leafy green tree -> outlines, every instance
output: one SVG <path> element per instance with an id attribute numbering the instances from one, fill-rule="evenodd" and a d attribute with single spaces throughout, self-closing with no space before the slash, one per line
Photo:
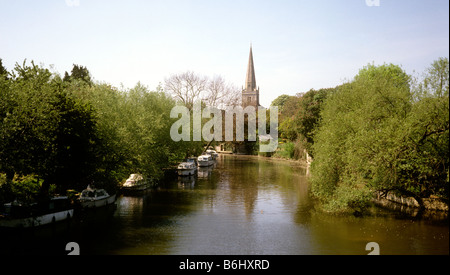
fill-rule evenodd
<path id="1" fill-rule="evenodd" d="M 70 76 L 66 70 L 63 78 L 64 83 L 65 82 L 69 82 L 70 80 Z"/>
<path id="2" fill-rule="evenodd" d="M 127 121 L 126 126 L 128 144 L 134 158 L 134 168 L 148 176 L 158 179 L 162 176 L 163 169 L 172 165 L 183 159 L 190 150 L 195 146 L 199 147 L 201 143 L 185 142 L 174 142 L 170 136 L 170 127 L 177 120 L 170 118 L 170 111 L 176 104 L 175 100 L 161 90 L 151 92 L 144 86 L 139 83 L 126 94 L 125 106 Z"/>
<path id="3" fill-rule="evenodd" d="M 293 142 L 295 141 L 296 150 L 306 150 L 313 157 L 313 153 L 314 135 L 321 117 L 321 111 L 323 103 L 328 95 L 334 91 L 334 88 L 316 90 L 312 89 L 306 93 L 302 93 L 295 96 L 279 96 L 272 104 L 277 104 L 282 106 L 280 117 L 279 131 L 281 137 Z"/>
<path id="4" fill-rule="evenodd" d="M 414 102 L 411 111 L 408 116 L 405 126 L 409 130 L 407 143 L 403 145 L 406 149 L 404 151 L 403 159 L 398 166 L 400 179 L 403 183 L 402 190 L 406 190 L 419 198 L 431 195 L 436 195 L 448 200 L 449 188 L 449 161 L 448 157 L 449 149 L 449 83 L 448 79 L 449 75 L 449 64 L 447 58 L 440 58 L 433 62 L 430 67 L 426 69 L 423 82 L 419 84 L 419 91 L 415 90 L 413 92 L 420 95 Z"/>
<path id="5" fill-rule="evenodd" d="M 407 136 L 402 143 L 398 145 L 398 160 L 395 166 L 397 173 L 397 185 L 390 189 L 415 197 L 420 202 L 421 198 L 428 197 L 434 195 L 448 200 L 449 190 L 449 161 L 448 157 L 449 153 L 449 97 L 435 97 L 425 98 L 414 104 L 404 126 Z"/>
<path id="6" fill-rule="evenodd" d="M 79 85 L 80 83 L 76 81 L 72 81 L 64 90 L 78 102 L 92 110 L 92 116 L 95 124 L 95 133 L 92 137 L 96 144 L 93 152 L 95 159 L 95 168 L 91 180 L 97 186 L 101 186 L 113 191 L 118 183 L 130 174 L 130 169 L 133 157 L 126 139 L 126 121 L 128 114 L 124 106 L 125 102 L 125 93 L 107 84 L 98 84 L 90 86 L 86 85 Z"/>
<path id="7" fill-rule="evenodd" d="M 442 58 L 442 57 L 432 63 L 430 67 L 426 70 L 423 82 L 422 86 L 421 84 L 422 92 L 426 95 L 430 95 L 438 97 L 442 97 L 449 96 L 449 62 L 448 58 Z"/>
<path id="8" fill-rule="evenodd" d="M 91 78 L 91 74 L 87 68 L 73 63 L 73 67 L 70 76 L 66 71 L 63 78 L 63 81 L 67 82 L 77 80 L 82 82 L 90 86 L 92 86 L 93 82 Z"/>
<path id="9" fill-rule="evenodd" d="M 409 85 L 409 76 L 400 69 L 397 65 L 386 65 L 379 66 L 370 65 L 362 69 L 352 82 L 342 85 L 326 100 L 322 115 L 322 121 L 315 138 L 314 148 L 315 156 L 312 168 L 312 192 L 324 202 L 326 208 L 336 210 L 346 209 L 349 207 L 360 208 L 369 200 L 370 186 L 392 186 L 396 184 L 397 173 L 395 166 L 398 159 L 398 144 L 405 136 L 403 129 L 404 121 L 411 108 Z"/>
<path id="10" fill-rule="evenodd" d="M 95 116 L 94 112 L 90 105 L 80 102 L 65 92 L 61 92 L 56 95 L 57 99 L 55 107 L 59 114 L 57 126 L 54 133 L 55 139 L 53 144 L 54 150 L 51 166 L 51 173 L 44 184 L 54 184 L 59 186 L 63 190 L 72 188 L 80 190 L 88 185 L 93 179 L 92 177 L 95 173 L 95 167 L 98 161 L 96 152 L 100 142 L 97 135 Z"/>
<path id="11" fill-rule="evenodd" d="M 54 107 L 54 99 L 52 90 L 50 85 L 51 73 L 46 69 L 41 68 L 32 62 L 32 66 L 27 66 L 25 61 L 22 66 L 17 64 L 12 74 L 12 78 L 2 88 L 2 104 L 0 112 L 0 118 L 2 118 L 2 123 L 0 127 L 0 136 L 1 140 L 0 151 L 0 155 L 1 169 L 6 172 L 9 181 L 15 173 L 26 174 L 35 173 L 43 177 L 46 172 L 48 161 L 52 151 L 52 146 L 54 139 L 53 133 L 57 125 L 58 115 Z"/>
<path id="12" fill-rule="evenodd" d="M 279 106 L 279 134 L 281 138 L 286 139 L 293 141 L 297 139 L 298 135 L 298 131 L 297 126 L 294 122 L 295 120 L 295 116 L 298 111 L 299 107 L 299 100 L 300 102 L 299 96 L 288 96 L 282 95 L 276 99 L 272 102 L 272 106 Z"/>
<path id="13" fill-rule="evenodd" d="M 370 65 L 362 69 L 352 82 L 340 86 L 325 102 L 320 127 L 316 135 L 314 144 L 315 158 L 311 168 L 312 178 L 312 191 L 323 203 L 325 209 L 336 211 L 350 208 L 361 210 L 372 196 L 372 191 L 394 191 L 404 195 L 413 196 L 421 203 L 423 198 L 433 195 L 448 199 L 448 172 L 449 108 L 448 95 L 444 92 L 447 88 L 440 76 L 440 70 L 429 69 L 421 87 L 434 87 L 417 99 L 410 87 L 411 79 L 400 67 L 390 64 L 379 66 Z M 431 68 L 436 68 L 436 61 Z"/>
<path id="14" fill-rule="evenodd" d="M 201 147 L 201 143 L 187 142 L 174 142 L 170 137 L 170 128 L 176 119 L 170 119 L 170 111 L 175 104 L 174 100 L 160 89 L 153 91 L 139 83 L 133 89 L 122 91 L 105 84 L 97 85 L 84 89 L 73 88 L 71 92 L 81 99 L 90 103 L 95 111 L 98 137 L 102 142 L 98 152 L 103 159 L 97 162 L 97 171 L 98 177 L 94 182 L 119 182 L 132 173 L 141 173 L 145 176 L 157 180 L 162 177 L 164 169 L 183 159 L 189 151 L 195 150 Z"/>
<path id="15" fill-rule="evenodd" d="M 298 112 L 296 113 L 295 120 L 296 128 L 301 135 L 306 138 L 307 143 L 306 148 L 309 154 L 313 156 L 313 152 L 312 147 L 314 143 L 314 139 L 315 131 L 317 127 L 321 117 L 321 112 L 322 104 L 327 97 L 335 89 L 329 88 L 331 89 L 324 89 L 316 90 L 312 89 L 300 97 Z"/>
<path id="16" fill-rule="evenodd" d="M 291 96 L 284 94 L 279 96 L 274 100 L 272 101 L 271 106 L 277 106 L 280 113 L 281 112 L 283 111 L 283 108 L 286 102 Z"/>
<path id="17" fill-rule="evenodd" d="M 290 117 L 286 117 L 280 122 L 279 127 L 279 133 L 280 137 L 284 139 L 288 139 L 289 141 L 293 141 L 297 139 L 298 135 L 298 131 L 296 125 L 294 124 L 294 120 Z"/>
<path id="18" fill-rule="evenodd" d="M 159 88 L 154 92 L 139 83 L 131 90 L 121 90 L 106 84 L 95 84 L 91 82 L 87 68 L 75 65 L 70 76 L 66 73 L 64 78 L 53 74 L 47 69 L 34 64 L 28 65 L 25 60 L 22 65 L 16 64 L 10 78 L 0 77 L 0 200 L 23 197 L 28 200 L 38 186 L 40 195 L 46 195 L 53 189 L 61 193 L 70 188 L 80 190 L 91 183 L 113 192 L 119 183 L 132 173 L 143 173 L 147 178 L 161 179 L 165 168 L 172 166 L 190 153 L 201 153 L 202 142 L 174 142 L 170 137 L 170 128 L 176 119 L 170 118 L 170 112 L 177 102 Z"/>
<path id="19" fill-rule="evenodd" d="M 0 77 L 4 78 L 8 78 L 8 73 L 7 69 L 3 66 L 2 60 L 0 57 Z"/>
<path id="20" fill-rule="evenodd" d="M 87 105 L 83 105 L 64 91 L 56 78 L 46 69 L 38 66 L 31 62 L 31 66 L 27 66 L 25 61 L 22 66 L 16 64 L 12 77 L 1 89 L 2 99 L 0 114 L 2 121 L 0 129 L 1 136 L 0 155 L 0 169 L 5 172 L 10 182 L 14 174 L 25 175 L 33 174 L 43 181 L 41 185 L 42 194 L 47 194 L 50 184 L 56 184 L 61 188 L 73 188 L 86 183 L 93 170 L 92 166 L 96 163 L 94 153 L 97 140 L 93 110 Z"/>

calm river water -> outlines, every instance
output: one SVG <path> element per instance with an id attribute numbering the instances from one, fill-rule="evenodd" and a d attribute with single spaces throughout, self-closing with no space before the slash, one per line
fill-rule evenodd
<path id="1" fill-rule="evenodd" d="M 448 219 L 419 218 L 384 209 L 373 207 L 371 215 L 362 217 L 325 215 L 314 210 L 313 203 L 308 194 L 309 188 L 305 168 L 298 163 L 246 156 L 221 155 L 214 168 L 200 170 L 198 177 L 166 182 L 157 189 L 138 196 L 119 196 L 115 209 L 101 209 L 77 222 L 72 222 L 69 228 L 65 223 L 56 229 L 17 233 L 2 238 L 0 252 L 4 254 L 54 253 L 65 254 L 65 243 L 78 242 L 81 254 L 222 254 L 254 255 L 281 254 L 297 255 L 308 254 L 367 254 L 366 243 L 375 242 L 379 245 L 381 254 L 449 254 L 449 226 Z"/>

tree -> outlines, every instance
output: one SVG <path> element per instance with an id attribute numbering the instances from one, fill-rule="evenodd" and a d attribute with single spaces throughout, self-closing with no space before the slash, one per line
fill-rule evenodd
<path id="1" fill-rule="evenodd" d="M 139 83 L 131 90 L 121 90 L 106 84 L 97 84 L 85 85 L 88 73 L 86 68 L 75 65 L 71 77 L 66 74 L 65 80 L 33 62 L 29 65 L 24 61 L 22 65 L 17 64 L 11 74 L 11 78 L 0 78 L 0 193 L 0 200 L 13 199 L 22 193 L 28 198 L 35 195 L 38 187 L 43 197 L 55 188 L 61 195 L 69 188 L 80 190 L 92 182 L 97 186 L 114 192 L 118 184 L 132 173 L 141 173 L 147 177 L 157 180 L 161 178 L 166 168 L 180 161 L 189 153 L 200 154 L 202 147 L 202 142 L 175 142 L 170 137 L 170 127 L 176 121 L 170 117 L 170 111 L 176 104 L 175 100 L 159 88 L 154 92 Z"/>
<path id="2" fill-rule="evenodd" d="M 22 66 L 17 64 L 11 74 L 12 76 L 6 88 L 1 90 L 3 103 L 0 112 L 0 118 L 2 118 L 2 123 L 0 126 L 0 166 L 2 170 L 6 172 L 9 181 L 15 173 L 26 174 L 35 173 L 43 177 L 46 172 L 48 161 L 52 151 L 52 144 L 54 140 L 53 133 L 57 124 L 58 115 L 54 107 L 54 94 L 50 85 L 51 74 L 48 70 L 37 66 L 32 61 L 32 66 L 27 66 L 25 60 Z"/>
<path id="3" fill-rule="evenodd" d="M 406 119 L 404 127 L 407 134 L 402 143 L 398 144 L 398 160 L 395 164 L 397 175 L 397 185 L 388 187 L 382 186 L 382 188 L 389 189 L 415 197 L 420 202 L 421 198 L 425 198 L 431 195 L 437 196 L 448 200 L 449 192 L 449 124 L 449 99 L 447 95 L 442 97 L 432 97 L 426 98 L 414 103 L 411 111 Z"/>
<path id="4" fill-rule="evenodd" d="M 449 182 L 449 101 L 445 91 L 446 85 L 435 69 L 427 70 L 425 81 L 418 86 L 435 88 L 415 98 L 410 86 L 411 78 L 398 66 L 387 64 L 380 66 L 370 65 L 362 69 L 353 81 L 341 86 L 326 99 L 322 113 L 322 120 L 316 135 L 314 144 L 315 156 L 311 169 L 312 179 L 312 193 L 321 200 L 326 209 L 336 211 L 351 208 L 361 210 L 371 197 L 373 191 L 394 191 L 401 195 L 414 196 L 421 205 L 423 199 L 432 195 L 448 200 Z M 438 63 L 434 62 L 432 68 Z"/>
<path id="5" fill-rule="evenodd" d="M 312 148 L 314 143 L 314 139 L 315 131 L 317 127 L 321 117 L 321 111 L 322 105 L 328 95 L 335 90 L 331 88 L 329 89 L 322 89 L 316 90 L 312 89 L 306 93 L 302 95 L 299 99 L 299 107 L 294 120 L 298 133 L 306 139 L 306 148 L 309 154 L 312 156 L 314 155 Z"/>
<path id="6" fill-rule="evenodd" d="M 430 67 L 426 70 L 422 87 L 424 93 L 428 95 L 432 95 L 438 97 L 443 97 L 449 95 L 449 62 L 448 58 L 442 58 L 442 57 L 432 63 Z"/>
<path id="7" fill-rule="evenodd" d="M 422 82 L 418 84 L 418 90 L 415 86 L 413 92 L 416 96 L 411 111 L 408 115 L 405 127 L 409 130 L 407 143 L 403 144 L 404 148 L 401 161 L 398 163 L 399 179 L 402 183 L 401 190 L 408 192 L 419 199 L 431 195 L 436 195 L 448 200 L 449 188 L 449 161 L 448 157 L 449 149 L 449 83 L 448 79 L 449 75 L 449 63 L 447 58 L 440 58 L 431 64 L 425 71 Z"/>
<path id="8" fill-rule="evenodd" d="M 134 88 L 122 91 L 105 84 L 95 85 L 87 89 L 84 94 L 77 89 L 72 90 L 78 97 L 90 103 L 95 111 L 96 123 L 98 137 L 101 141 L 98 155 L 103 156 L 97 163 L 96 182 L 109 182 L 116 183 L 121 181 L 132 173 L 142 173 L 146 178 L 160 179 L 165 168 L 183 159 L 189 151 L 200 153 L 196 150 L 201 147 L 201 143 L 189 142 L 174 142 L 170 137 L 170 127 L 176 120 L 170 118 L 170 112 L 177 102 L 161 90 L 151 91 L 145 86 L 139 83 Z"/>
<path id="9" fill-rule="evenodd" d="M 227 89 L 223 92 L 225 93 L 224 98 L 222 102 L 222 106 L 225 108 L 233 109 L 234 108 L 242 105 L 242 92 L 240 88 L 232 84 L 227 84 Z"/>
<path id="10" fill-rule="evenodd" d="M 195 102 L 201 100 L 205 106 L 220 108 L 224 109 L 228 107 L 233 108 L 241 105 L 241 91 L 235 86 L 226 82 L 224 78 L 220 76 L 215 76 L 211 79 L 205 76 L 199 75 L 191 71 L 188 71 L 183 73 L 171 75 L 170 77 L 165 79 L 165 84 L 164 86 L 165 90 L 172 94 L 175 99 L 179 101 L 190 110 L 192 110 Z"/>
<path id="11" fill-rule="evenodd" d="M 125 107 L 126 102 L 125 95 L 125 91 L 121 91 L 107 84 L 99 84 L 82 88 L 80 89 L 75 83 L 67 87 L 68 92 L 82 102 L 91 106 L 94 111 L 97 140 L 101 140 L 96 147 L 96 160 L 95 172 L 92 178 L 97 186 L 102 186 L 115 187 L 120 181 L 129 176 L 132 170 L 134 158 L 127 138 L 128 136 L 127 127 L 129 111 Z M 135 116 L 139 114 L 137 113 L 131 113 Z"/>
<path id="12" fill-rule="evenodd" d="M 225 81 L 221 76 L 215 76 L 209 81 L 208 82 L 206 86 L 206 91 L 207 91 L 203 96 L 202 101 L 208 106 L 214 107 L 220 105 L 223 101 L 225 97 L 226 93 L 226 89 L 227 89 Z"/>
<path id="13" fill-rule="evenodd" d="M 227 84 L 224 78 L 220 76 L 215 76 L 209 80 L 204 94 L 202 100 L 207 106 L 220 108 L 224 109 L 228 107 L 233 108 L 241 105 L 241 91 L 235 86 L 231 84 Z"/>
<path id="14" fill-rule="evenodd" d="M 64 83 L 65 82 L 69 82 L 70 80 L 70 76 L 66 70 L 63 78 Z"/>
<path id="15" fill-rule="evenodd" d="M 8 73 L 7 69 L 3 66 L 2 60 L 0 57 L 0 77 L 7 78 L 8 78 Z"/>
<path id="16" fill-rule="evenodd" d="M 41 190 L 42 194 L 47 195 L 50 184 L 55 184 L 59 188 L 64 189 L 85 186 L 89 183 L 96 163 L 95 152 L 97 144 L 95 120 L 93 111 L 88 104 L 84 104 L 65 91 L 59 83 L 60 78 L 56 78 L 46 69 L 36 65 L 32 61 L 29 67 L 25 61 L 21 67 L 17 63 L 8 86 L 1 90 L 3 102 L 0 108 L 0 116 L 3 122 L 0 127 L 1 138 L 0 153 L 0 170 L 6 172 L 9 182 L 15 174 L 22 175 L 36 175 L 38 180 L 42 179 Z"/>
<path id="17" fill-rule="evenodd" d="M 202 95 L 206 90 L 208 84 L 208 80 L 206 77 L 198 75 L 191 71 L 188 71 L 184 73 L 171 75 L 170 77 L 165 79 L 165 90 L 171 93 L 176 99 L 181 101 L 189 110 L 192 110 L 195 102 L 198 100 L 202 99 Z"/>
<path id="18" fill-rule="evenodd" d="M 53 134 L 55 138 L 53 142 L 53 146 L 54 150 L 49 161 L 48 174 L 43 184 L 43 189 L 47 188 L 52 184 L 57 185 L 60 190 L 66 190 L 71 188 L 79 190 L 84 188 L 92 182 L 98 162 L 101 157 L 96 154 L 101 141 L 98 138 L 94 111 L 90 104 L 81 102 L 66 92 L 63 91 L 56 94 L 55 109 L 58 113 L 58 119 L 57 126 Z"/>
<path id="19" fill-rule="evenodd" d="M 274 100 L 272 101 L 271 106 L 277 106 L 279 111 L 280 112 L 282 113 L 283 112 L 283 108 L 286 102 L 291 96 L 284 94 L 283 94 L 279 96 Z"/>
<path id="20" fill-rule="evenodd" d="M 409 83 L 410 78 L 400 67 L 391 64 L 379 66 L 369 65 L 362 69 L 352 82 L 339 86 L 335 92 L 329 95 L 324 104 L 321 123 L 314 139 L 314 161 L 311 168 L 312 178 L 312 193 L 322 201 L 326 209 L 335 211 L 351 208 L 358 209 L 365 206 L 373 190 L 377 190 L 399 186 L 398 170 L 399 156 L 404 149 L 401 145 L 407 140 L 408 130 L 405 126 L 405 121 L 411 109 L 411 97 Z"/>
<path id="21" fill-rule="evenodd" d="M 63 81 L 67 81 L 78 80 L 89 85 L 91 87 L 93 83 L 89 70 L 85 67 L 75 64 L 73 64 L 73 67 L 70 76 L 66 71 L 64 75 Z"/>
<path id="22" fill-rule="evenodd" d="M 280 96 L 272 102 L 272 106 L 277 106 L 281 109 L 280 114 L 280 123 L 279 130 L 281 137 L 286 138 L 290 141 L 296 141 L 297 151 L 301 151 L 306 150 L 309 155 L 313 156 L 313 151 L 312 146 L 314 143 L 314 138 L 315 132 L 321 117 L 321 110 L 324 102 L 328 95 L 332 93 L 335 89 L 330 87 L 329 89 L 311 90 L 305 93 L 301 93 L 294 96 L 282 95 Z"/>
<path id="23" fill-rule="evenodd" d="M 281 95 L 274 100 L 271 104 L 271 106 L 277 106 L 279 111 L 279 131 L 280 137 L 285 138 L 292 141 L 296 140 L 298 136 L 298 131 L 297 126 L 294 122 L 295 118 L 295 115 L 298 111 L 299 105 L 299 96 Z"/>

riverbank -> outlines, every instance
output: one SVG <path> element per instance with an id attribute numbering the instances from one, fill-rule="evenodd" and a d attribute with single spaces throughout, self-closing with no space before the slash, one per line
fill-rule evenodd
<path id="1" fill-rule="evenodd" d="M 449 211 L 448 203 L 441 199 L 436 197 L 427 198 L 423 198 L 421 203 L 413 197 L 399 196 L 392 192 L 387 192 L 385 195 L 378 191 L 376 200 L 381 202 L 385 201 L 392 202 L 410 207 L 421 208 L 428 210 Z"/>

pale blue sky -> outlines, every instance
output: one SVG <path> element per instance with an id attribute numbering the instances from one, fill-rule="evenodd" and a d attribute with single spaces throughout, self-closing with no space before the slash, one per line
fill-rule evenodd
<path id="1" fill-rule="evenodd" d="M 73 63 L 86 66 L 96 80 L 119 86 L 121 82 L 126 87 L 132 87 L 139 81 L 153 89 L 171 74 L 190 70 L 208 76 L 220 75 L 230 82 L 240 87 L 244 84 L 250 44 L 252 42 L 257 84 L 260 88 L 261 104 L 268 107 L 273 99 L 283 93 L 292 95 L 312 89 L 334 87 L 355 76 L 362 67 L 373 62 L 377 65 L 387 63 L 400 64 L 407 73 L 421 72 L 439 57 L 449 57 L 449 0 L 379 0 L 380 5 L 369 7 L 364 0 L 166 0 L 139 1 L 81 0 L 56 0 L 43 1 L 23 0 L 0 0 L 0 57 L 7 69 L 11 70 L 16 62 L 22 63 L 25 58 L 47 66 L 54 65 L 55 70 L 61 74 L 71 70 Z"/>

